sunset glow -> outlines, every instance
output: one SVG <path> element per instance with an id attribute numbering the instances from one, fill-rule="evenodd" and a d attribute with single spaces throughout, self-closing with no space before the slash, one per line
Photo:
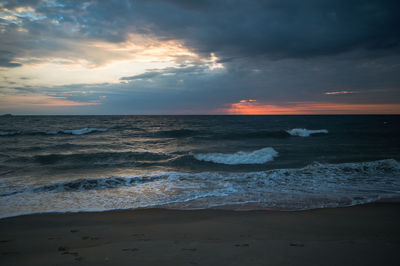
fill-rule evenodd
<path id="1" fill-rule="evenodd" d="M 400 213 L 392 201 L 400 198 L 400 82 L 400 0 L 78 0 L 0 0 L 0 231 L 1 265 L 258 265 L 265 264 L 304 265 L 398 265 L 398 258 Z M 245 215 L 234 210 L 249 210 Z"/>
<path id="2" fill-rule="evenodd" d="M 395 114 L 400 113 L 400 104 L 357 104 L 335 103 L 327 103 L 323 102 L 319 103 L 307 102 L 295 102 L 281 105 L 264 103 L 253 100 L 241 100 L 240 102 L 231 104 L 229 107 L 220 109 L 217 111 L 221 113 L 240 115 L 268 115 L 291 114 Z"/>
<path id="3" fill-rule="evenodd" d="M 345 94 L 349 94 L 358 93 L 354 91 L 349 91 L 343 90 L 341 91 L 337 91 L 325 92 L 326 95 L 334 95 Z"/>
<path id="4" fill-rule="evenodd" d="M 34 107 L 41 107 L 39 108 L 48 107 L 63 107 L 84 106 L 97 105 L 101 103 L 95 101 L 91 102 L 81 102 L 69 100 L 64 97 L 55 97 L 40 95 L 6 95 L 2 94 L 4 95 L 0 95 L 0 104 L 1 106 L 10 110 L 14 110 L 19 108 Z"/>
<path id="5" fill-rule="evenodd" d="M 400 60 L 396 10 L 384 1 L 374 0 L 370 3 L 358 2 L 343 4 L 333 1 L 328 5 L 315 5 L 295 3 L 277 6 L 268 0 L 249 4 L 241 1 L 112 1 L 86 0 L 76 3 L 61 0 L 19 1 L 0 1 L 0 92 L 1 98 L 0 113 L 27 114 L 86 114 L 90 108 L 90 114 L 253 114 L 399 113 L 400 95 Z M 289 19 L 287 15 L 295 11 L 297 15 Z M 359 10 L 369 10 L 365 14 Z"/>

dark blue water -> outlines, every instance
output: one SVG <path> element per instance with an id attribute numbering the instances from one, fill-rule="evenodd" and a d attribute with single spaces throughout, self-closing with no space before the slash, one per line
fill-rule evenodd
<path id="1" fill-rule="evenodd" d="M 4 117 L 0 118 L 0 217 L 34 212 L 98 210 L 160 206 L 170 208 L 188 209 L 197 208 L 229 208 L 233 206 L 250 205 L 254 208 L 269 208 L 292 210 L 344 206 L 373 201 L 383 197 L 398 197 L 400 193 L 400 116 L 16 116 Z"/>

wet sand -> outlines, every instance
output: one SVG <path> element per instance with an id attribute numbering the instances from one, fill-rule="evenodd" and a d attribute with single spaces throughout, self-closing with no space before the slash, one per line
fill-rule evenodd
<path id="1" fill-rule="evenodd" d="M 353 207 L 293 212 L 261 211 L 231 211 L 215 210 L 183 211 L 156 209 L 118 211 L 95 213 L 43 214 L 0 219 L 0 265 L 309 265 L 400 265 L 400 204 L 396 202 L 385 202 Z"/>

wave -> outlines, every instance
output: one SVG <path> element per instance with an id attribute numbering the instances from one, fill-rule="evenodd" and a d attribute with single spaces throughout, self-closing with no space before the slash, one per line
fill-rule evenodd
<path id="1" fill-rule="evenodd" d="M 13 136 L 19 134 L 19 132 L 17 131 L 0 131 L 0 136 Z"/>
<path id="2" fill-rule="evenodd" d="M 71 181 L 64 181 L 12 191 L 0 195 L 0 217 L 20 213 L 41 212 L 51 210 L 60 210 L 64 211 L 73 210 L 94 209 L 98 210 L 154 207 L 175 208 L 180 209 L 231 208 L 236 205 L 251 204 L 260 208 L 274 208 L 280 210 L 299 210 L 319 208 L 347 206 L 375 201 L 380 199 L 400 196 L 400 163 L 392 159 L 378 161 L 354 163 L 330 164 L 314 163 L 302 168 L 286 169 L 275 169 L 266 171 L 234 173 L 208 172 L 193 173 L 173 172 L 156 172 L 143 175 L 124 177 L 85 178 Z"/>
<path id="3" fill-rule="evenodd" d="M 56 130 L 36 131 L 0 131 L 0 136 L 6 136 L 25 135 L 27 136 L 32 135 L 53 135 L 64 134 L 77 135 L 81 135 L 98 132 L 105 132 L 109 130 L 106 128 L 83 128 L 81 129 L 72 129 Z"/>
<path id="4" fill-rule="evenodd" d="M 45 134 L 50 135 L 63 134 L 80 135 L 92 133 L 97 132 L 105 132 L 109 129 L 105 128 L 81 128 L 83 129 L 79 129 L 71 130 L 70 129 L 64 130 L 49 130 L 45 132 Z"/>
<path id="5" fill-rule="evenodd" d="M 111 164 L 123 162 L 143 162 L 164 160 L 170 158 L 170 156 L 166 154 L 146 152 L 139 152 L 127 151 L 125 152 L 105 152 L 83 153 L 61 154 L 51 154 L 37 155 L 30 157 L 19 157 L 13 158 L 8 160 L 8 162 L 33 162 L 43 164 L 73 163 L 78 165 L 81 164 L 93 163 L 94 164 Z"/>
<path id="6" fill-rule="evenodd" d="M 200 131 L 189 129 L 178 129 L 174 130 L 168 130 L 158 131 L 151 134 L 151 136 L 159 137 L 174 138 L 188 137 L 197 135 L 201 133 Z"/>
<path id="7" fill-rule="evenodd" d="M 251 139 L 274 138 L 286 138 L 292 136 L 299 136 L 306 137 L 312 134 L 324 133 L 328 133 L 328 131 L 324 129 L 318 130 L 312 130 L 296 128 L 289 130 L 265 130 L 247 131 L 231 132 L 227 133 L 219 132 L 215 132 L 203 130 L 182 129 L 174 130 L 166 130 L 154 132 L 149 134 L 150 137 L 173 138 L 180 138 L 193 137 L 205 139 L 227 139 L 232 140 Z"/>
<path id="8" fill-rule="evenodd" d="M 291 135 L 289 133 L 283 130 L 270 131 L 262 130 L 258 130 L 260 131 L 239 132 L 233 132 L 226 134 L 218 134 L 214 135 L 215 138 L 224 139 L 234 139 L 232 140 L 239 139 L 248 139 L 269 138 L 283 138 L 288 137 Z"/>
<path id="9" fill-rule="evenodd" d="M 59 144 L 47 145 L 40 142 L 35 145 L 23 147 L 9 147 L 4 150 L 6 151 L 10 151 L 15 152 L 13 151 L 24 152 L 38 152 L 45 151 L 49 152 L 54 151 L 63 151 L 65 152 L 73 150 L 85 150 L 90 149 L 103 148 L 104 146 L 100 144 L 83 144 L 81 143 L 77 144 L 66 142 L 62 143 L 61 141 Z"/>
<path id="10" fill-rule="evenodd" d="M 254 138 L 281 138 L 288 137 L 291 135 L 284 130 L 269 131 L 263 130 L 256 131 L 234 132 L 227 133 L 207 131 L 205 130 L 180 129 L 179 129 L 175 130 L 164 130 L 152 133 L 148 136 L 155 137 L 176 138 L 195 137 L 207 139 L 240 139 L 249 138 L 247 139 Z"/>
<path id="11" fill-rule="evenodd" d="M 134 126 L 130 124 L 126 124 L 128 125 L 116 125 L 111 127 L 111 129 L 116 130 L 128 130 L 143 131 L 144 129 L 138 126 Z"/>
<path id="12" fill-rule="evenodd" d="M 141 183 L 150 182 L 157 180 L 162 178 L 162 176 L 134 176 L 130 177 L 118 177 L 96 178 L 88 178 L 51 184 L 31 189 L 30 191 L 35 192 L 60 192 L 77 191 L 97 189 L 104 189 L 115 188 L 123 186 L 130 186 Z"/>
<path id="13" fill-rule="evenodd" d="M 277 152 L 272 148 L 268 147 L 262 149 L 250 152 L 246 152 L 240 151 L 233 154 L 214 153 L 198 154 L 193 155 L 194 158 L 198 160 L 216 163 L 233 165 L 240 164 L 262 164 L 267 162 L 273 160 L 274 157 L 278 156 L 278 152 Z"/>
<path id="14" fill-rule="evenodd" d="M 308 137 L 313 134 L 327 134 L 328 132 L 329 131 L 325 129 L 315 130 L 310 130 L 303 128 L 294 128 L 296 129 L 287 130 L 287 134 L 288 133 L 293 136 Z"/>
<path id="15" fill-rule="evenodd" d="M 146 134 L 150 137 L 167 138 L 175 138 L 198 137 L 217 139 L 241 139 L 248 138 L 246 139 L 257 138 L 283 138 L 291 136 L 296 136 L 307 137 L 313 134 L 324 133 L 328 133 L 327 129 L 316 130 L 312 130 L 297 128 L 289 130 L 274 130 L 270 131 L 266 130 L 251 131 L 245 132 L 232 132 L 228 133 L 212 132 L 201 130 L 186 129 L 164 130 L 153 132 Z M 0 131 L 0 136 L 30 135 L 56 135 L 60 134 L 81 135 L 93 133 L 106 132 L 108 128 L 83 128 L 79 129 L 73 129 L 51 130 L 33 132 L 9 131 Z M 126 130 L 128 127 L 113 127 L 113 129 Z M 143 131 L 143 129 L 136 127 L 129 127 L 131 129 L 139 130 Z"/>
<path id="16" fill-rule="evenodd" d="M 23 193 L 57 192 L 69 192 L 73 191 L 96 190 L 100 190 L 104 189 L 117 188 L 123 186 L 131 186 L 136 184 L 154 181 L 163 177 L 161 176 L 132 176 L 130 177 L 115 177 L 93 178 L 87 178 L 79 179 L 71 181 L 65 181 L 41 186 L 28 189 L 24 189 L 5 193 L 0 195 L 0 197 L 8 196 L 16 194 Z"/>

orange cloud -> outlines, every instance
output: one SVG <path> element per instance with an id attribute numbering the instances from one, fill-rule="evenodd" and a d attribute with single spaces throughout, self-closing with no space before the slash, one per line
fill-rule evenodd
<path id="1" fill-rule="evenodd" d="M 342 90 L 344 91 L 339 91 L 325 92 L 326 95 L 331 95 L 346 94 L 351 94 L 358 93 L 354 91 L 350 91 Z"/>
<path id="2" fill-rule="evenodd" d="M 81 102 L 69 100 L 64 97 L 58 97 L 42 95 L 12 95 L 0 94 L 0 109 L 5 110 L 12 110 L 24 108 L 35 107 L 61 107 L 80 106 L 97 105 L 102 103 L 97 101 L 89 102 Z"/>
<path id="3" fill-rule="evenodd" d="M 292 114 L 400 114 L 400 104 L 362 104 L 340 103 L 336 103 L 322 102 L 318 103 L 314 102 L 295 102 L 283 105 L 265 103 L 254 100 L 244 100 L 231 104 L 225 108 L 218 109 L 217 113 L 225 114 L 246 115 L 269 115 Z"/>

